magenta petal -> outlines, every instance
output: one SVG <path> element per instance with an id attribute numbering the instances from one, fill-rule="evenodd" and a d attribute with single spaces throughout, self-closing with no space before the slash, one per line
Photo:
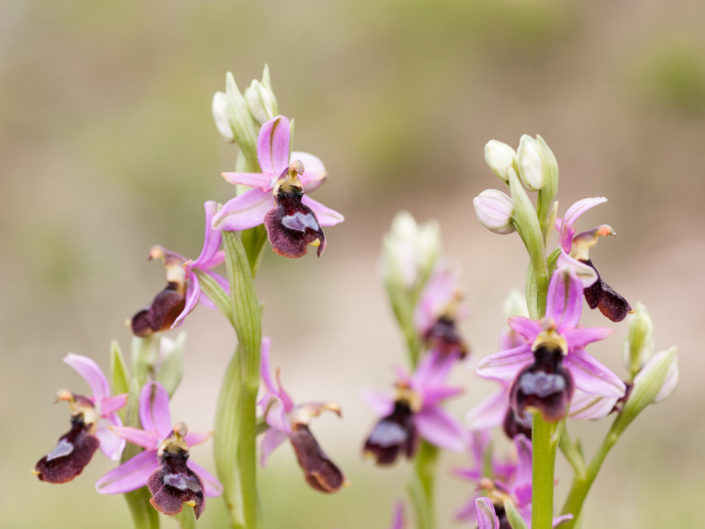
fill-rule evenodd
<path id="1" fill-rule="evenodd" d="M 215 477 L 205 469 L 196 463 L 191 459 L 187 459 L 187 467 L 189 468 L 200 478 L 205 496 L 210 497 L 216 497 L 221 495 L 223 490 L 222 485 L 216 477 Z"/>
<path id="2" fill-rule="evenodd" d="M 582 312 L 583 294 L 583 286 L 581 281 L 577 277 L 574 271 L 569 268 L 563 268 L 555 271 L 551 279 L 548 291 L 546 307 L 546 319 L 552 318 L 559 329 L 572 328 L 578 324 Z"/>
<path id="3" fill-rule="evenodd" d="M 277 429 L 270 429 L 264 433 L 261 442 L 261 449 L 260 464 L 264 467 L 270 454 L 288 438 L 288 434 L 287 433 Z"/>
<path id="4" fill-rule="evenodd" d="M 156 450 L 150 450 L 141 453 L 106 474 L 97 481 L 96 486 L 97 493 L 106 494 L 115 494 L 128 492 L 139 488 L 145 486 L 149 477 L 159 466 Z"/>
<path id="5" fill-rule="evenodd" d="M 314 212 L 320 226 L 332 226 L 344 221 L 344 216 L 338 212 L 327 207 L 311 198 L 307 195 L 304 195 L 301 200 L 302 204 L 306 205 Z"/>
<path id="6" fill-rule="evenodd" d="M 127 401 L 127 393 L 105 398 L 99 401 L 97 399 L 96 401 L 99 405 L 100 413 L 102 417 L 107 417 L 121 409 L 126 405 Z"/>
<path id="7" fill-rule="evenodd" d="M 151 431 L 146 431 L 131 427 L 117 426 L 112 427 L 116 434 L 130 442 L 146 449 L 156 449 L 158 446 L 161 439 L 157 434 Z"/>
<path id="8" fill-rule="evenodd" d="M 223 172 L 222 176 L 229 184 L 238 184 L 256 188 L 262 191 L 267 192 L 271 191 L 273 187 L 273 180 L 276 176 L 267 172 L 261 173 L 231 172 Z"/>
<path id="9" fill-rule="evenodd" d="M 466 416 L 466 422 L 471 430 L 484 430 L 498 426 L 503 424 L 505 415 L 509 406 L 509 395 L 508 386 L 505 386 L 470 410 Z"/>
<path id="10" fill-rule="evenodd" d="M 478 529 L 499 529 L 499 521 L 496 515 L 494 507 L 489 498 L 482 497 L 475 500 L 475 504 L 477 515 Z"/>
<path id="11" fill-rule="evenodd" d="M 253 189 L 233 198 L 224 205 L 213 218 L 213 229 L 222 230 L 238 231 L 254 227 L 263 223 L 266 213 L 275 206 L 272 194 L 258 189 Z"/>
<path id="12" fill-rule="evenodd" d="M 525 317 L 519 316 L 509 318 L 507 323 L 512 330 L 524 338 L 528 342 L 533 342 L 542 330 L 540 323 Z"/>
<path id="13" fill-rule="evenodd" d="M 626 387 L 623 381 L 615 374 L 583 350 L 578 349 L 565 357 L 563 365 L 569 369 L 574 380 L 576 388 L 581 390 L 588 394 L 620 398 L 625 395 Z"/>
<path id="14" fill-rule="evenodd" d="M 395 504 L 393 517 L 392 522 L 389 529 L 404 529 L 405 525 L 405 519 L 404 514 L 403 503 L 400 501 Z"/>
<path id="15" fill-rule="evenodd" d="M 427 387 L 422 390 L 422 398 L 424 405 L 433 406 L 446 399 L 461 394 L 466 390 L 462 387 L 440 386 L 434 387 Z"/>
<path id="16" fill-rule="evenodd" d="M 261 343 L 260 375 L 265 386 L 268 392 L 273 394 L 277 394 L 277 389 L 271 376 L 271 369 L 269 356 L 269 352 L 271 344 L 271 339 L 267 337 L 263 337 Z"/>
<path id="17" fill-rule="evenodd" d="M 614 330 L 609 328 L 596 327 L 594 328 L 573 328 L 563 329 L 562 333 L 565 338 L 570 350 L 582 349 L 587 345 L 594 342 L 602 340 L 613 334 Z"/>
<path id="18" fill-rule="evenodd" d="M 63 361 L 75 370 L 86 380 L 92 391 L 95 401 L 100 401 L 110 396 L 110 390 L 108 382 L 97 363 L 93 360 L 85 356 L 69 353 L 64 357 Z"/>
<path id="19" fill-rule="evenodd" d="M 278 116 L 263 124 L 259 132 L 257 150 L 257 154 L 260 167 L 264 173 L 269 173 L 278 177 L 287 169 L 289 164 L 290 142 L 290 124 L 289 119 L 283 116 Z"/>
<path id="20" fill-rule="evenodd" d="M 311 154 L 297 151 L 291 153 L 291 162 L 298 160 L 302 162 L 304 166 L 304 173 L 300 175 L 300 181 L 305 192 L 308 193 L 316 189 L 324 182 L 327 177 L 327 172 L 321 160 L 317 157 Z"/>
<path id="21" fill-rule="evenodd" d="M 479 363 L 477 369 L 478 375 L 484 378 L 488 378 L 503 381 L 512 381 L 517 375 L 520 369 L 534 362 L 534 357 L 527 343 L 516 348 L 494 354 L 484 358 Z"/>
<path id="22" fill-rule="evenodd" d="M 514 439 L 517 451 L 517 461 L 516 472 L 512 486 L 513 491 L 520 505 L 525 505 L 531 503 L 532 483 L 532 447 L 531 442 L 523 435 L 517 435 Z"/>
<path id="23" fill-rule="evenodd" d="M 112 430 L 105 421 L 101 421 L 96 428 L 95 434 L 100 443 L 99 449 L 110 459 L 114 461 L 119 461 L 121 455 L 125 445 L 125 440 Z"/>
<path id="24" fill-rule="evenodd" d="M 220 259 L 224 259 L 224 254 L 219 256 L 219 252 L 222 239 L 222 235 L 220 231 L 212 228 L 213 218 L 216 214 L 218 209 L 218 204 L 213 201 L 208 201 L 204 203 L 205 219 L 205 229 L 203 246 L 200 254 L 196 260 L 190 265 L 194 268 L 203 268 L 209 265 L 208 268 L 215 266 L 221 262 Z"/>
<path id="25" fill-rule="evenodd" d="M 439 447 L 458 452 L 464 449 L 466 442 L 466 437 L 465 432 L 462 427 L 454 418 L 438 407 L 431 407 L 423 409 L 414 415 L 414 423 L 417 428 L 420 435 L 428 441 Z"/>
<path id="26" fill-rule="evenodd" d="M 191 273 L 187 287 L 184 308 L 174 321 L 171 327 L 173 329 L 181 325 L 184 318 L 194 310 L 202 296 L 201 293 L 199 281 L 197 275 Z"/>
<path id="27" fill-rule="evenodd" d="M 164 387 L 158 382 L 152 382 L 145 385 L 142 389 L 140 397 L 140 418 L 143 428 L 147 431 L 157 433 L 160 439 L 165 439 L 170 433 L 172 429 L 169 407 L 169 400 L 168 393 Z"/>
<path id="28" fill-rule="evenodd" d="M 586 212 L 594 207 L 607 201 L 607 197 L 592 197 L 579 200 L 570 206 L 563 217 L 563 223 L 572 227 L 577 219 Z"/>
<path id="29" fill-rule="evenodd" d="M 588 288 L 596 282 L 598 278 L 598 274 L 594 268 L 568 255 L 565 251 L 561 251 L 558 258 L 556 268 L 558 269 L 567 267 L 572 269 L 580 280 L 584 288 Z"/>
<path id="30" fill-rule="evenodd" d="M 205 442 L 213 436 L 213 431 L 207 432 L 188 432 L 185 437 L 186 444 L 190 447 L 195 446 L 201 444 Z"/>
<path id="31" fill-rule="evenodd" d="M 394 399 L 384 393 L 371 390 L 363 390 L 362 394 L 362 398 L 375 412 L 379 416 L 385 417 L 391 414 L 394 408 Z"/>
<path id="32" fill-rule="evenodd" d="M 586 393 L 580 390 L 576 389 L 575 393 L 570 405 L 569 416 L 574 419 L 585 420 L 594 420 L 602 418 L 611 413 L 618 399 L 617 397 L 604 397 Z"/>

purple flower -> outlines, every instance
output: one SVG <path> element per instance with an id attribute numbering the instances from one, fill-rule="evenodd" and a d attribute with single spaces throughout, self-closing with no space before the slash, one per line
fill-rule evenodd
<path id="1" fill-rule="evenodd" d="M 213 217 L 217 211 L 217 204 L 211 200 L 204 203 L 205 215 L 205 233 L 202 251 L 196 260 L 190 260 L 161 246 L 155 246 L 150 249 L 149 260 L 160 259 L 165 263 L 167 285 L 154 299 L 150 306 L 136 313 L 131 320 L 131 327 L 134 334 L 143 337 L 178 326 L 199 302 L 211 308 L 215 307 L 205 294 L 201 291 L 198 278 L 194 271 L 198 270 L 208 274 L 225 289 L 229 289 L 227 279 L 210 270 L 224 262 L 224 253 L 220 248 L 222 236 L 221 232 L 211 227 Z"/>
<path id="2" fill-rule="evenodd" d="M 453 362 L 454 358 L 431 352 L 424 357 L 414 374 L 410 376 L 400 367 L 397 371 L 396 394 L 393 398 L 385 394 L 369 392 L 364 396 L 368 402 L 382 418 L 377 422 L 364 445 L 364 453 L 374 457 L 378 465 L 388 465 L 394 463 L 401 451 L 407 458 L 413 457 L 417 448 L 419 436 L 434 445 L 454 451 L 461 451 L 465 445 L 465 433 L 461 425 L 441 408 L 441 401 L 463 392 L 462 388 L 447 386 L 445 382 Z"/>
<path id="3" fill-rule="evenodd" d="M 258 160 L 262 173 L 227 172 L 222 175 L 229 183 L 250 186 L 252 189 L 228 201 L 213 219 L 213 227 L 220 230 L 238 231 L 254 227 L 264 223 L 273 250 L 280 255 L 288 257 L 301 257 L 306 254 L 308 245 L 318 246 L 317 255 L 321 255 L 325 249 L 326 241 L 321 226 L 332 226 L 345 220 L 342 215 L 305 195 L 319 186 L 327 176 L 321 160 L 310 154 L 299 152 L 290 153 L 290 120 L 283 116 L 278 116 L 264 123 L 259 133 L 257 149 Z"/>
<path id="4" fill-rule="evenodd" d="M 445 355 L 456 355 L 462 359 L 467 355 L 468 347 L 458 332 L 456 325 L 457 321 L 465 316 L 466 308 L 462 303 L 462 293 L 458 285 L 459 281 L 459 270 L 444 259 L 439 259 L 436 264 L 430 277 L 424 288 L 416 308 L 415 319 L 415 325 L 420 335 L 429 349 Z"/>
<path id="5" fill-rule="evenodd" d="M 116 412 L 126 405 L 127 394 L 111 396 L 109 383 L 97 364 L 91 358 L 69 353 L 63 360 L 74 369 L 86 380 L 92 391 L 92 397 L 85 397 L 62 389 L 57 395 L 57 399 L 68 402 L 71 409 L 71 429 L 59 439 L 57 446 L 36 464 L 34 471 L 40 480 L 52 483 L 64 483 L 76 477 L 90 461 L 98 448 L 108 457 L 118 461 L 125 444 L 124 440 L 110 430 L 110 426 L 121 426 L 122 422 Z"/>
<path id="6" fill-rule="evenodd" d="M 556 227 L 559 233 L 559 239 L 563 254 L 561 257 L 564 262 L 569 261 L 579 274 L 586 278 L 583 283 L 585 288 L 584 292 L 586 301 L 591 309 L 598 308 L 609 320 L 617 322 L 622 321 L 632 310 L 628 302 L 602 279 L 589 257 L 589 249 L 597 244 L 599 238 L 615 234 L 614 230 L 608 225 L 601 225 L 576 235 L 573 225 L 580 216 L 592 208 L 607 201 L 606 197 L 593 197 L 580 200 L 572 205 L 566 212 L 563 218 L 556 219 Z"/>
<path id="7" fill-rule="evenodd" d="M 524 417 L 524 411 L 540 410 L 547 420 L 557 420 L 564 415 L 566 406 L 572 400 L 570 414 L 577 418 L 598 418 L 607 415 L 625 392 L 626 386 L 620 378 L 585 352 L 585 347 L 590 343 L 604 339 L 613 332 L 608 328 L 584 328 L 578 326 L 582 310 L 582 294 L 583 286 L 572 267 L 558 268 L 552 276 L 549 287 L 545 317 L 540 322 L 522 317 L 509 318 L 508 324 L 524 341 L 519 346 L 499 352 L 483 359 L 478 366 L 478 374 L 483 377 L 507 382 L 513 381 L 510 390 L 512 406 L 519 417 Z"/>
<path id="8" fill-rule="evenodd" d="M 141 389 L 139 413 L 143 430 L 129 427 L 114 427 L 115 431 L 127 440 L 144 448 L 145 450 L 100 478 L 96 484 L 97 492 L 105 494 L 125 493 L 147 485 L 152 495 L 150 501 L 155 508 L 165 514 L 172 515 L 181 512 L 184 503 L 193 506 L 196 516 L 200 516 L 205 506 L 204 496 L 214 497 L 221 494 L 222 487 L 218 480 L 203 468 L 189 459 L 189 448 L 207 440 L 211 434 L 189 433 L 184 423 L 177 423 L 172 427 L 169 406 L 168 393 L 159 382 L 150 382 Z"/>
<path id="9" fill-rule="evenodd" d="M 264 394 L 258 403 L 269 428 L 263 435 L 261 443 L 261 463 L 264 467 L 271 452 L 288 439 L 294 449 L 298 462 L 304 473 L 307 483 L 316 490 L 327 493 L 338 491 L 346 482 L 344 475 L 323 451 L 308 427 L 311 420 L 325 411 L 331 411 L 341 416 L 340 406 L 333 402 L 315 402 L 296 405 L 281 385 L 278 369 L 276 375 L 276 386 L 271 374 L 269 358 L 270 339 L 263 337 L 261 355 L 261 375 L 264 385 Z"/>

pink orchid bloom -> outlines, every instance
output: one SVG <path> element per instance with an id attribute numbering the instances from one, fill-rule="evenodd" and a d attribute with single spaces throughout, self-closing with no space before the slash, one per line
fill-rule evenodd
<path id="1" fill-rule="evenodd" d="M 127 394 L 112 396 L 108 381 L 95 361 L 87 357 L 70 353 L 64 358 L 64 362 L 74 369 L 86 380 L 92 391 L 92 397 L 81 396 L 62 389 L 56 398 L 68 402 L 71 408 L 72 416 L 72 429 L 59 439 L 57 446 L 37 463 L 34 471 L 40 480 L 55 483 L 61 483 L 69 481 L 76 477 L 90 461 L 98 447 L 110 459 L 119 460 L 125 444 L 124 440 L 112 431 L 110 427 L 123 425 L 116 411 L 126 406 Z"/>
<path id="2" fill-rule="evenodd" d="M 230 183 L 248 186 L 253 188 L 227 202 L 213 219 L 213 228 L 220 230 L 241 231 L 264 223 L 274 252 L 287 257 L 300 257 L 306 254 L 308 244 L 318 246 L 317 253 L 319 257 L 325 249 L 326 241 L 321 226 L 333 226 L 345 220 L 342 215 L 305 195 L 319 186 L 327 176 L 321 160 L 310 154 L 299 152 L 290 153 L 290 120 L 283 116 L 278 116 L 263 124 L 258 136 L 257 153 L 261 173 L 225 172 L 222 176 Z"/>
<path id="3" fill-rule="evenodd" d="M 189 458 L 189 447 L 205 442 L 212 433 L 190 433 L 183 423 L 172 424 L 169 408 L 169 398 L 166 390 L 159 382 L 150 382 L 143 387 L 140 396 L 140 419 L 143 429 L 128 427 L 114 427 L 117 434 L 146 450 L 101 477 L 96 484 L 96 490 L 103 494 L 122 494 L 147 485 L 153 496 L 150 502 L 160 512 L 171 515 L 182 511 L 183 502 L 193 505 L 196 516 L 200 516 L 205 506 L 204 496 L 213 497 L 222 494 L 222 486 L 218 480 L 202 467 Z"/>

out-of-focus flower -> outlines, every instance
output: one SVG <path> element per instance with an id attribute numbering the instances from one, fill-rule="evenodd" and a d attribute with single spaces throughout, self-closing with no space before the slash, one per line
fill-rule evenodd
<path id="1" fill-rule="evenodd" d="M 481 192 L 478 196 L 473 199 L 473 205 L 477 216 L 482 225 L 494 233 L 503 234 L 513 233 L 516 229 L 512 221 L 514 206 L 512 199 L 507 195 L 501 191 L 494 189 L 488 189 Z"/>
<path id="2" fill-rule="evenodd" d="M 464 317 L 467 311 L 462 301 L 462 293 L 459 287 L 459 269 L 455 267 L 446 259 L 439 259 L 433 271 L 423 290 L 416 308 L 415 319 L 415 324 L 419 334 L 429 349 L 444 355 L 453 355 L 463 358 L 467 355 L 468 347 L 458 331 L 457 322 Z"/>
<path id="3" fill-rule="evenodd" d="M 406 521 L 404 513 L 404 508 L 403 503 L 400 501 L 395 504 L 395 506 L 392 521 L 389 529 L 405 529 L 406 525 Z"/>
<path id="4" fill-rule="evenodd" d="M 261 375 L 264 386 L 264 395 L 258 402 L 269 429 L 263 434 L 261 445 L 261 464 L 264 466 L 270 453 L 282 443 L 288 439 L 293 447 L 300 466 L 304 472 L 305 478 L 309 485 L 316 490 L 328 493 L 338 491 L 346 482 L 344 475 L 323 451 L 308 427 L 311 420 L 325 411 L 331 411 L 341 416 L 340 406 L 334 402 L 315 402 L 296 405 L 282 386 L 277 371 L 275 384 L 271 374 L 269 358 L 270 339 L 264 338 L 262 342 L 261 359 Z"/>
<path id="5" fill-rule="evenodd" d="M 140 419 L 143 429 L 127 427 L 114 427 L 115 431 L 125 439 L 144 448 L 145 450 L 100 478 L 96 484 L 97 492 L 105 494 L 125 493 L 147 485 L 152 495 L 150 502 L 160 512 L 171 515 L 181 512 L 184 503 L 193 507 L 197 518 L 205 508 L 205 496 L 213 497 L 221 494 L 222 486 L 216 478 L 189 458 L 189 448 L 207 440 L 211 434 L 190 433 L 184 423 L 178 422 L 172 428 L 168 393 L 159 382 L 150 382 L 143 387 L 140 396 Z"/>
<path id="6" fill-rule="evenodd" d="M 593 197 L 582 199 L 570 206 L 563 217 L 556 219 L 556 227 L 558 231 L 560 244 L 564 253 L 563 258 L 564 262 L 570 261 L 578 274 L 584 277 L 584 293 L 586 301 L 591 309 L 598 308 L 609 320 L 617 322 L 622 321 L 631 310 L 631 306 L 624 297 L 619 294 L 603 280 L 589 257 L 589 249 L 596 245 L 600 237 L 615 235 L 614 231 L 610 226 L 605 224 L 576 235 L 573 225 L 580 216 L 592 208 L 607 201 L 606 197 Z"/>
<path id="7" fill-rule="evenodd" d="M 613 332 L 607 328 L 586 328 L 578 326 L 582 310 L 582 283 L 571 267 L 557 269 L 552 276 L 548 292 L 545 317 L 538 321 L 522 317 L 509 318 L 509 326 L 524 339 L 521 345 L 486 357 L 478 365 L 478 374 L 485 378 L 513 382 L 510 390 L 512 406 L 519 417 L 523 417 L 525 411 L 540 411 L 547 420 L 557 421 L 564 415 L 576 389 L 570 412 L 573 417 L 595 419 L 606 415 L 612 410 L 616 402 L 625 395 L 626 386 L 620 378 L 585 352 L 585 347 L 590 343 L 604 339 Z"/>
<path id="8" fill-rule="evenodd" d="M 110 430 L 110 426 L 121 426 L 122 422 L 116 412 L 126 405 L 127 394 L 111 396 L 109 383 L 97 364 L 91 358 L 69 353 L 63 360 L 74 369 L 86 380 L 92 391 L 92 397 L 86 397 L 62 390 L 57 393 L 57 400 L 67 401 L 71 409 L 71 429 L 59 439 L 57 446 L 48 454 L 37 462 L 34 472 L 40 480 L 52 483 L 64 483 L 76 477 L 90 461 L 99 447 L 107 457 L 118 461 L 126 442 Z"/>
<path id="9" fill-rule="evenodd" d="M 148 307 L 136 313 L 131 320 L 131 329 L 136 336 L 143 337 L 178 326 L 189 313 L 200 303 L 214 309 L 213 304 L 201 290 L 195 270 L 199 270 L 209 275 L 227 291 L 228 283 L 226 279 L 211 270 L 224 262 L 224 252 L 220 249 L 222 236 L 221 232 L 211 227 L 212 219 L 217 210 L 217 204 L 211 200 L 204 204 L 205 214 L 205 231 L 204 242 L 201 253 L 195 260 L 190 260 L 161 246 L 154 246 L 150 249 L 149 260 L 160 259 L 165 263 L 167 285 L 154 299 Z"/>
<path id="10" fill-rule="evenodd" d="M 486 144 L 484 152 L 486 163 L 496 175 L 508 184 L 510 172 L 515 172 L 514 167 L 516 160 L 516 153 L 512 147 L 502 142 L 495 140 L 491 140 Z"/>
<path id="11" fill-rule="evenodd" d="M 441 401 L 463 392 L 462 388 L 446 386 L 446 379 L 454 361 L 454 357 L 442 356 L 436 352 L 431 352 L 424 357 L 414 374 L 410 375 L 399 367 L 397 371 L 396 395 L 392 397 L 376 392 L 366 392 L 365 397 L 368 402 L 382 418 L 377 422 L 364 445 L 364 453 L 376 459 L 377 464 L 386 465 L 394 463 L 401 452 L 409 459 L 415 454 L 419 436 L 439 447 L 454 451 L 461 451 L 465 445 L 466 435 L 461 425 L 450 415 L 441 408 Z"/>
<path id="12" fill-rule="evenodd" d="M 222 176 L 230 183 L 254 187 L 227 202 L 213 218 L 214 229 L 237 231 L 247 229 L 264 223 L 273 250 L 280 255 L 288 257 L 301 257 L 306 254 L 309 244 L 318 247 L 317 254 L 321 255 L 327 243 L 321 226 L 332 226 L 345 220 L 342 215 L 305 195 L 319 186 L 327 175 L 321 160 L 310 154 L 298 152 L 290 153 L 290 120 L 282 115 L 264 123 L 259 133 L 257 151 L 261 173 L 225 172 Z"/>

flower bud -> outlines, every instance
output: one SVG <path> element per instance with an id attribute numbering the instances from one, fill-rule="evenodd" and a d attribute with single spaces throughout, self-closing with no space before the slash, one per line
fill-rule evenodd
<path id="1" fill-rule="evenodd" d="M 252 116 L 261 124 L 263 124 L 276 116 L 278 107 L 275 95 L 272 90 L 266 87 L 259 80 L 253 80 L 249 87 L 244 91 L 244 96 Z"/>
<path id="2" fill-rule="evenodd" d="M 517 153 L 517 163 L 519 171 L 519 175 L 522 182 L 528 189 L 536 191 L 540 190 L 544 185 L 544 175 L 543 158 L 540 147 L 535 139 L 523 134 L 520 140 L 520 144 Z"/>
<path id="3" fill-rule="evenodd" d="M 234 137 L 228 116 L 227 105 L 227 95 L 223 92 L 215 92 L 212 103 L 212 112 L 217 129 L 226 141 L 230 143 L 234 143 Z"/>
<path id="4" fill-rule="evenodd" d="M 525 296 L 517 289 L 512 289 L 503 304 L 503 311 L 505 319 L 518 316 L 525 317 L 529 317 L 526 300 Z"/>
<path id="5" fill-rule="evenodd" d="M 491 189 L 487 189 L 473 199 L 473 203 L 477 217 L 484 226 L 494 233 L 503 234 L 508 234 L 516 230 L 512 221 L 513 209 L 514 205 L 512 199 L 507 195 L 499 190 Z"/>
<path id="6" fill-rule="evenodd" d="M 485 161 L 492 171 L 506 183 L 508 183 L 509 177 L 509 171 L 513 169 L 516 156 L 514 149 L 505 143 L 494 140 L 490 140 L 485 147 Z"/>
<path id="7" fill-rule="evenodd" d="M 653 326 L 651 318 L 647 311 L 645 306 L 641 304 L 637 304 L 635 311 L 629 318 L 629 323 L 628 334 L 624 344 L 623 355 L 623 362 L 630 373 L 630 377 L 633 379 L 649 360 L 653 354 L 654 347 L 653 332 Z"/>
<path id="8" fill-rule="evenodd" d="M 180 332 L 175 341 L 165 336 L 161 336 L 159 347 L 158 365 L 154 366 L 156 374 L 156 380 L 162 384 L 171 397 L 179 385 L 183 375 L 183 355 L 185 347 L 186 336 L 186 332 Z"/>

